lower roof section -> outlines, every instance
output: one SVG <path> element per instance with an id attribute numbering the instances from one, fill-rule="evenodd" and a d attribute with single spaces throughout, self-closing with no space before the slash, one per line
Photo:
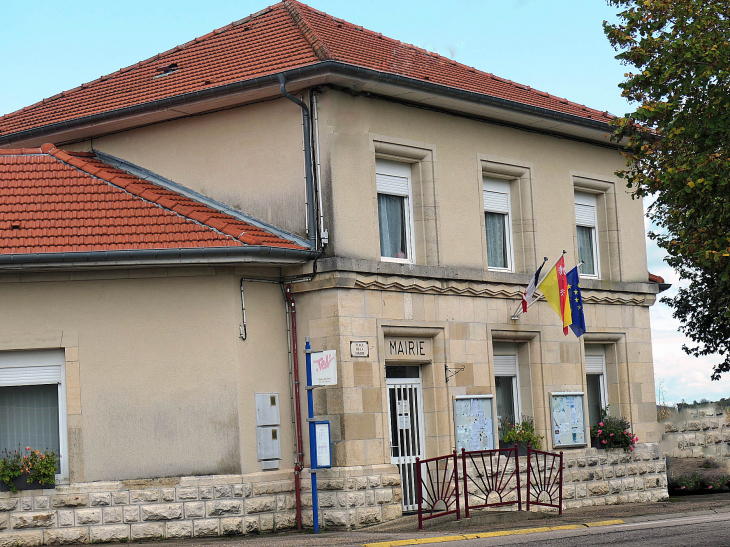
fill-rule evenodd
<path id="1" fill-rule="evenodd" d="M 0 269 L 11 269 L 106 266 L 135 263 L 139 265 L 209 263 L 267 263 L 275 265 L 303 263 L 317 255 L 299 238 L 249 217 L 163 179 L 157 180 L 125 170 L 93 153 L 74 153 L 62 151 L 48 143 L 39 148 L 0 151 Z"/>

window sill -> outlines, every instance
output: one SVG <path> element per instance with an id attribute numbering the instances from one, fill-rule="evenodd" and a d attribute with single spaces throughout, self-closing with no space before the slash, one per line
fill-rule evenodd
<path id="1" fill-rule="evenodd" d="M 413 264 L 412 260 L 406 259 L 402 259 L 390 257 L 382 257 L 382 255 L 380 260 L 383 262 L 386 262 L 402 264 Z"/>

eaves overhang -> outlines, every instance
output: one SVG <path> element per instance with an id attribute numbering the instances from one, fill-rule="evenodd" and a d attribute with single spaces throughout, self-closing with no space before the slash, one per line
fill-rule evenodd
<path id="1" fill-rule="evenodd" d="M 475 117 L 533 130 L 580 139 L 605 145 L 618 146 L 609 139 L 614 129 L 605 122 L 530 105 L 481 93 L 474 92 L 341 62 L 330 60 L 282 71 L 292 92 L 320 85 L 334 85 L 357 92 L 390 98 L 400 101 Z M 278 72 L 267 75 L 161 99 L 123 108 L 33 128 L 0 136 L 0 145 L 36 146 L 50 140 L 61 144 L 150 124 L 243 105 L 280 96 Z"/>
<path id="2" fill-rule="evenodd" d="M 19 271 L 33 271 L 146 267 L 201 266 L 251 265 L 264 266 L 285 266 L 303 264 L 320 256 L 317 251 L 306 249 L 294 249 L 265 246 L 247 246 L 245 247 L 221 247 L 166 249 L 150 249 L 74 252 L 14 254 L 0 254 L 0 273 Z"/>

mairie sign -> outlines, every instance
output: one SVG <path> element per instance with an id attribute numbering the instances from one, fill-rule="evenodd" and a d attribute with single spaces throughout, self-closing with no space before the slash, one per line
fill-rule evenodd
<path id="1" fill-rule="evenodd" d="M 433 355 L 432 342 L 432 338 L 402 337 L 385 337 L 385 360 L 390 361 L 413 362 L 431 362 Z"/>

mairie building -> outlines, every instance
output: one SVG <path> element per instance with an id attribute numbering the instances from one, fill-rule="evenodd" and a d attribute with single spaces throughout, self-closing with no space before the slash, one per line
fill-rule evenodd
<path id="1" fill-rule="evenodd" d="M 292 0 L 287 0 L 141 62 L 0 117 L 0 450 L 27 447 L 56 450 L 61 456 L 55 488 L 0 493 L 0 544 L 34 545 L 242 534 L 313 526 L 304 344 L 333 353 L 337 380 L 312 390 L 314 418 L 330 425 L 331 468 L 319 470 L 319 519 L 323 527 L 353 528 L 394 519 L 416 509 L 415 461 L 465 448 L 498 448 L 501 423 L 533 419 L 544 449 L 565 453 L 564 508 L 666 499 L 666 473 L 659 454 L 649 308 L 666 285 L 647 271 L 643 208 L 614 173 L 626 166 L 618 143 L 610 141 L 609 115 L 364 29 Z M 543 274 L 562 256 L 568 269 L 578 266 L 587 333 L 564 335 L 560 318 L 543 298 L 521 313 L 521 296 L 546 256 Z M 632 454 L 591 449 L 589 431 L 605 410 L 628 419 L 639 442 Z"/>

